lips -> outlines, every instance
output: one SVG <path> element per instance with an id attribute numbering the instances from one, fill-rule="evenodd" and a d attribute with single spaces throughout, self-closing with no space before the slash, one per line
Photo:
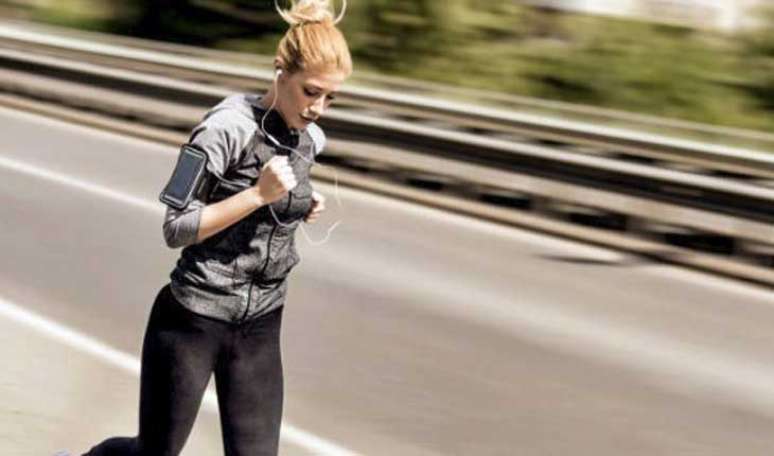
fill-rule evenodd
<path id="1" fill-rule="evenodd" d="M 315 121 L 315 119 L 313 119 L 307 118 L 302 115 L 300 115 L 301 119 L 308 123 L 310 123 Z"/>

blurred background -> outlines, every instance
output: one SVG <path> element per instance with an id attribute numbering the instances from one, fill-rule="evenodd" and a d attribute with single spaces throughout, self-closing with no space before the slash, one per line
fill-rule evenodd
<path id="1" fill-rule="evenodd" d="M 342 24 L 360 72 L 375 72 L 506 93 L 593 105 L 714 124 L 768 130 L 774 120 L 774 6 L 763 0 L 547 0 L 543 1 L 397 0 L 361 0 L 350 2 L 348 16 Z M 0 3 L 4 15 L 83 29 L 238 51 L 271 55 L 285 25 L 275 15 L 272 2 L 256 0 L 128 0 L 119 2 L 91 0 L 5 0 Z"/>
<path id="2" fill-rule="evenodd" d="M 302 261 L 293 272 L 282 327 L 285 405 L 281 455 L 488 456 L 655 456 L 771 456 L 774 414 L 774 133 L 774 6 L 770 0 L 352 0 L 342 27 L 354 54 L 355 72 L 319 123 L 328 139 L 312 170 L 313 186 L 329 199 L 324 217 L 295 236 Z M 165 247 L 161 228 L 165 207 L 157 200 L 192 129 L 209 109 L 235 92 L 261 93 L 273 83 L 272 55 L 286 27 L 269 0 L 0 0 L 0 343 L 0 455 L 29 456 L 78 454 L 106 437 L 136 432 L 141 343 L 153 298 L 168 279 L 181 251 Z M 222 454 L 217 401 L 211 384 L 183 455 Z"/>

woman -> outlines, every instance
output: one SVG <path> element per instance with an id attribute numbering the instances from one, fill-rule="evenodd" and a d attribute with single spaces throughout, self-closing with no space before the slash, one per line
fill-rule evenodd
<path id="1" fill-rule="evenodd" d="M 289 271 L 300 261 L 294 245 L 294 232 L 301 222 L 314 222 L 324 209 L 324 197 L 313 191 L 308 176 L 315 155 L 322 150 L 326 138 L 314 123 L 324 112 L 341 84 L 352 72 L 352 62 L 344 37 L 336 27 L 328 0 L 300 0 L 288 10 L 277 10 L 291 26 L 279 44 L 275 61 L 276 71 L 274 85 L 264 96 L 232 95 L 211 110 L 193 132 L 188 145 L 206 154 L 205 184 L 185 208 L 168 207 L 162 229 L 169 247 L 184 247 L 169 282 L 157 295 L 148 322 L 142 349 L 139 435 L 109 439 L 91 449 L 87 455 L 179 455 L 189 434 L 211 373 L 215 377 L 226 455 L 277 455 L 283 398 L 283 382 L 280 349 L 280 328 Z"/>

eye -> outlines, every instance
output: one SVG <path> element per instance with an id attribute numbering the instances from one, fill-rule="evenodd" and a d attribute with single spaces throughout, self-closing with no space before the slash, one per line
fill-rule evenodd
<path id="1" fill-rule="evenodd" d="M 317 93 L 307 88 L 304 88 L 304 94 L 309 97 L 316 97 L 317 95 Z"/>
<path id="2" fill-rule="evenodd" d="M 327 97 L 328 101 L 332 101 L 336 99 L 336 96 L 332 95 L 328 95 Z"/>

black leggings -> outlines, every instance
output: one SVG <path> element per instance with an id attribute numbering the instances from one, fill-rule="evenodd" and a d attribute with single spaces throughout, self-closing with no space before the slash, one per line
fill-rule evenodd
<path id="1" fill-rule="evenodd" d="M 140 399 L 139 435 L 135 437 L 120 437 L 108 439 L 91 449 L 87 456 L 111 455 L 173 456 L 180 453 L 190 433 L 210 376 L 214 370 L 225 452 L 227 456 L 277 455 L 283 402 L 283 380 L 280 347 L 280 328 L 283 307 L 246 324 L 239 325 L 208 318 L 191 312 L 176 301 L 167 284 L 158 294 L 154 302 L 143 342 Z"/>

